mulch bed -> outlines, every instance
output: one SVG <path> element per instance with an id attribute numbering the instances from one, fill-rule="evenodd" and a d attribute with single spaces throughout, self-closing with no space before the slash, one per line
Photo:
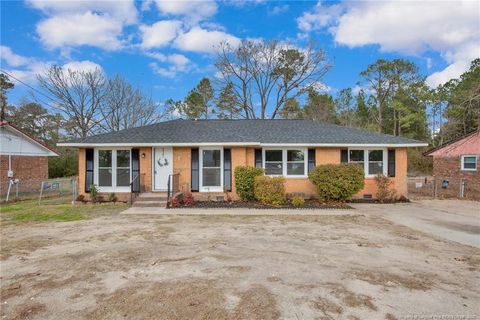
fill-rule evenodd
<path id="1" fill-rule="evenodd" d="M 336 202 L 328 203 L 324 203 L 314 200 L 305 200 L 304 206 L 294 206 L 289 202 L 288 202 L 281 206 L 274 206 L 266 205 L 256 202 L 234 201 L 197 201 L 192 205 L 187 207 L 185 206 L 179 206 L 170 209 L 195 208 L 202 208 L 206 209 L 213 208 L 239 208 L 262 209 L 354 209 L 346 203 Z"/>

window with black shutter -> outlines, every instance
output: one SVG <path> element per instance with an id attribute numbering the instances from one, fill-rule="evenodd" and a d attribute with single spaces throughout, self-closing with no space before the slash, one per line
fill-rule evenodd
<path id="1" fill-rule="evenodd" d="M 348 149 L 342 149 L 341 152 L 341 163 L 348 163 Z"/>
<path id="2" fill-rule="evenodd" d="M 395 149 L 389 149 L 388 152 L 388 176 L 391 177 L 395 177 L 395 165 L 396 167 L 395 158 L 396 156 Z"/>
<path id="3" fill-rule="evenodd" d="M 192 148 L 191 151 L 191 191 L 194 192 L 198 192 L 199 190 L 199 149 L 197 148 Z"/>
<path id="4" fill-rule="evenodd" d="M 232 185 L 232 179 L 231 160 L 231 149 L 224 149 L 224 188 L 227 192 L 232 190 L 231 183 Z"/>
<path id="5" fill-rule="evenodd" d="M 85 164 L 86 168 L 85 179 L 85 192 L 89 193 L 90 191 L 90 186 L 95 183 L 94 182 L 94 149 L 86 149 L 85 154 Z"/>
<path id="6" fill-rule="evenodd" d="M 139 149 L 133 149 L 131 150 L 132 162 L 132 182 L 133 180 L 132 188 L 131 192 L 140 192 L 140 168 L 139 153 Z"/>
<path id="7" fill-rule="evenodd" d="M 315 168 L 316 162 L 316 154 L 315 149 L 308 149 L 308 173 L 309 173 Z"/>
<path id="8" fill-rule="evenodd" d="M 255 149 L 255 167 L 257 168 L 261 168 L 263 167 L 262 158 L 262 150 L 260 149 Z"/>

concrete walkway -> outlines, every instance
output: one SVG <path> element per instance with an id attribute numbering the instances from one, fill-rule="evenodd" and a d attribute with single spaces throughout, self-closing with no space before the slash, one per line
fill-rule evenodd
<path id="1" fill-rule="evenodd" d="M 422 232 L 433 235 L 437 237 L 480 248 L 480 202 L 460 200 L 424 200 L 410 203 L 400 204 L 357 204 L 353 205 L 361 214 L 379 216 L 389 220 L 397 224 L 403 225 Z"/>
<path id="2" fill-rule="evenodd" d="M 172 209 L 148 207 L 130 207 L 120 214 L 135 215 L 214 215 L 250 216 L 259 216 L 294 215 L 354 215 L 358 214 L 358 210 L 346 209 L 260 209 L 238 208 L 195 208 L 189 209 L 185 208 L 177 209 Z"/>

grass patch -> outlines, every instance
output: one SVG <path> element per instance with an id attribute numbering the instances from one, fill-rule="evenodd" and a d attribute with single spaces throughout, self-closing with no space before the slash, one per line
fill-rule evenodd
<path id="1" fill-rule="evenodd" d="M 125 209 L 127 206 L 123 204 L 83 204 L 79 205 L 65 204 L 54 204 L 40 205 L 39 207 L 37 200 L 29 200 L 11 204 L 2 204 L 0 207 L 1 219 L 9 221 L 30 222 L 60 221 L 60 222 L 84 220 L 96 216 L 113 214 Z"/>

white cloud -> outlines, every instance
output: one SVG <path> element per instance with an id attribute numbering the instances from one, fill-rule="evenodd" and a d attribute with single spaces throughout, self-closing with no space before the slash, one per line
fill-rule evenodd
<path id="1" fill-rule="evenodd" d="M 52 61 L 42 61 L 33 57 L 25 57 L 14 53 L 9 47 L 1 46 L 1 57 L 7 64 L 10 68 L 3 67 L 6 71 L 14 77 L 22 81 L 31 85 L 35 85 L 37 80 L 37 75 L 42 74 L 55 64 L 60 65 L 58 62 Z M 65 70 L 69 69 L 73 71 L 94 71 L 96 68 L 103 72 L 103 68 L 98 64 L 88 60 L 78 61 L 73 60 L 61 65 Z"/>
<path id="2" fill-rule="evenodd" d="M 122 23 L 115 19 L 90 12 L 76 14 L 68 14 L 60 15 L 41 21 L 37 26 L 37 31 L 41 40 L 47 47 L 52 48 L 72 47 L 86 45 L 102 48 L 108 50 L 112 50 L 119 49 L 122 44 L 119 38 L 122 32 Z"/>
<path id="3" fill-rule="evenodd" d="M 360 91 L 364 90 L 363 91 L 366 95 L 370 95 L 374 93 L 374 90 L 366 86 L 362 86 L 358 84 L 356 84 L 352 89 L 353 96 L 354 95 L 358 95 Z"/>
<path id="4" fill-rule="evenodd" d="M 74 0 L 53 1 L 51 0 L 28 0 L 27 3 L 32 7 L 41 11 L 48 16 L 36 25 L 36 30 L 41 42 L 50 49 L 59 48 L 65 51 L 72 47 L 87 45 L 109 50 L 115 50 L 120 48 L 125 44 L 121 40 L 123 29 L 126 25 L 135 24 L 138 20 L 138 13 L 133 0 L 116 1 L 110 0 L 97 1 L 91 0 L 80 1 Z"/>
<path id="5" fill-rule="evenodd" d="M 151 9 L 151 5 L 155 2 L 152 0 L 143 0 L 141 6 L 141 10 L 143 11 L 147 11 Z"/>
<path id="6" fill-rule="evenodd" d="M 12 67 L 17 67 L 28 64 L 30 61 L 30 59 L 26 57 L 21 56 L 14 53 L 11 51 L 10 47 L 4 46 L 0 46 L 0 56 L 1 60 L 6 62 L 6 64 Z"/>
<path id="7" fill-rule="evenodd" d="M 63 65 L 62 68 L 65 70 L 69 70 L 75 72 L 93 72 L 97 69 L 102 72 L 103 72 L 103 68 L 99 65 L 98 64 L 88 60 L 84 60 L 82 61 L 71 61 Z"/>
<path id="8" fill-rule="evenodd" d="M 271 15 L 277 15 L 282 14 L 288 11 L 289 9 L 289 5 L 286 4 L 280 5 L 275 6 L 267 11 Z"/>
<path id="9" fill-rule="evenodd" d="M 42 74 L 46 70 L 47 70 L 50 65 L 49 63 L 37 61 L 33 61 L 26 65 L 12 69 L 7 69 L 6 71 L 11 74 L 16 78 L 25 83 L 30 84 L 35 84 L 37 79 L 37 74 Z"/>
<path id="10" fill-rule="evenodd" d="M 47 62 L 31 59 L 30 63 L 20 68 L 12 69 L 7 71 L 15 77 L 22 81 L 31 85 L 36 85 L 37 79 L 37 75 L 42 74 L 50 68 L 55 62 Z M 99 65 L 93 62 L 88 60 L 82 61 L 71 61 L 67 63 L 62 65 L 62 69 L 66 70 L 70 69 L 72 71 L 79 72 L 83 72 L 94 71 L 96 68 L 102 72 L 103 72 L 103 68 Z"/>
<path id="11" fill-rule="evenodd" d="M 304 32 L 309 32 L 318 30 L 323 28 L 329 25 L 337 19 L 340 15 L 343 12 L 344 8 L 342 4 L 338 4 L 327 6 L 323 6 L 321 1 L 318 1 L 313 10 L 305 12 L 303 14 L 301 17 L 297 18 L 297 24 L 300 30 Z"/>
<path id="12" fill-rule="evenodd" d="M 226 42 L 233 46 L 238 46 L 241 40 L 238 38 L 222 31 L 211 31 L 203 29 L 199 27 L 195 27 L 187 32 L 182 34 L 175 40 L 174 45 L 181 50 L 188 51 L 204 53 L 214 53 L 221 42 Z"/>
<path id="13" fill-rule="evenodd" d="M 149 64 L 150 67 L 155 73 L 165 77 L 173 78 L 177 76 L 178 73 L 184 73 L 189 71 L 193 68 L 193 64 L 191 62 L 186 56 L 179 54 L 173 54 L 167 55 L 160 53 L 146 53 L 147 56 L 155 59 L 161 63 L 154 62 Z"/>
<path id="14" fill-rule="evenodd" d="M 123 0 L 119 1 L 111 0 L 104 0 L 100 1 L 96 0 L 63 0 L 59 1 L 49 0 L 28 0 L 27 3 L 33 8 L 41 10 L 46 13 L 52 15 L 81 13 L 89 11 L 94 12 L 99 12 L 126 23 L 131 24 L 136 22 L 138 18 L 138 13 L 133 0 Z"/>
<path id="15" fill-rule="evenodd" d="M 179 1 L 163 0 L 155 0 L 156 4 L 159 11 L 164 14 L 173 15 L 178 15 L 188 17 L 188 20 L 192 23 L 196 23 L 215 14 L 218 8 L 216 2 L 211 0 L 197 1 L 187 1 L 183 0 Z"/>
<path id="16" fill-rule="evenodd" d="M 340 5 L 334 5 L 326 7 L 318 3 L 312 11 L 307 12 L 297 20 L 298 28 L 305 32 L 309 32 L 328 28 L 337 43 L 353 48 L 368 45 L 379 45 L 382 52 L 397 52 L 409 55 L 419 55 L 426 51 L 432 51 L 439 52 L 442 57 L 449 65 L 445 69 L 430 76 L 427 80 L 429 85 L 436 86 L 453 77 L 457 77 L 468 68 L 470 61 L 480 55 L 480 22 L 478 13 L 480 9 L 478 1 L 387 1 L 382 2 L 374 1 L 366 2 L 346 2 Z"/>
<path id="17" fill-rule="evenodd" d="M 139 28 L 142 34 L 142 40 L 141 47 L 146 48 L 151 48 L 160 47 L 164 46 L 174 39 L 178 35 L 181 30 L 182 25 L 181 21 L 175 20 L 163 20 L 165 21 L 160 21 L 150 26 L 146 25 L 141 25 Z"/>
<path id="18" fill-rule="evenodd" d="M 256 5 L 263 4 L 267 2 L 267 0 L 224 0 L 225 3 L 232 5 L 239 8 L 242 8 L 248 5 Z"/>

